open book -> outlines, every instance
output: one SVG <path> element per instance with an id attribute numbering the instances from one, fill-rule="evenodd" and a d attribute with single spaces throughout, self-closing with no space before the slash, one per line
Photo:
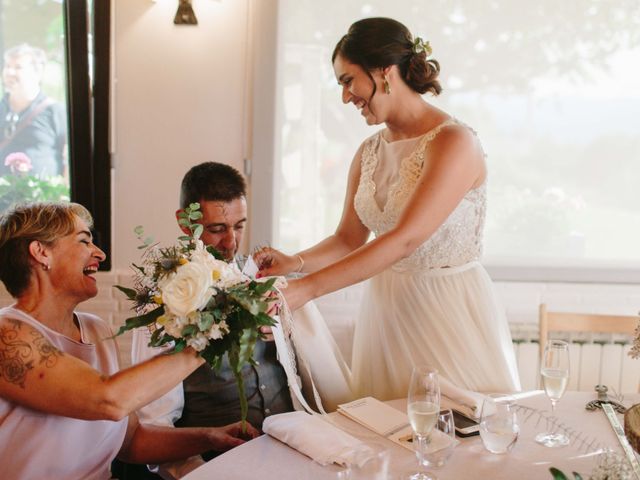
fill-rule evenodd
<path id="1" fill-rule="evenodd" d="M 339 405 L 337 411 L 354 421 L 387 439 L 410 450 L 414 450 L 412 439 L 413 433 L 409 420 L 406 414 L 372 397 L 367 397 Z M 433 429 L 427 451 L 436 451 L 449 445 L 451 441 L 458 442 L 437 430 Z"/>

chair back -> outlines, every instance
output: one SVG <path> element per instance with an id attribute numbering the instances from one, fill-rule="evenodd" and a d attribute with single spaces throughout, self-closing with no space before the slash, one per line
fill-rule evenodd
<path id="1" fill-rule="evenodd" d="M 548 337 L 548 331 L 576 332 L 611 333 L 627 334 L 633 335 L 638 324 L 639 320 L 638 316 L 607 315 L 605 314 L 591 314 L 560 312 L 551 312 L 547 310 L 547 306 L 543 303 L 539 308 L 539 353 L 541 359 Z"/>

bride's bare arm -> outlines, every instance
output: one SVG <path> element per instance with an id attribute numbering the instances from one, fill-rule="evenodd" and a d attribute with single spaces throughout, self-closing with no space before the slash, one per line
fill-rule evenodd
<path id="1" fill-rule="evenodd" d="M 370 232 L 361 222 L 354 208 L 354 198 L 359 183 L 362 145 L 354 157 L 350 168 L 342 216 L 335 233 L 314 246 L 295 255 L 287 255 L 274 249 L 268 248 L 262 250 L 253 256 L 260 267 L 260 276 L 283 275 L 296 271 L 301 271 L 307 273 L 314 272 L 332 263 L 337 261 L 366 243 Z"/>
<path id="2" fill-rule="evenodd" d="M 469 190 L 480 183 L 486 174 L 483 154 L 476 137 L 466 127 L 457 126 L 444 129 L 430 144 L 429 162 L 424 168 L 415 188 L 395 228 L 356 249 L 340 260 L 301 279 L 290 282 L 284 294 L 292 310 L 312 299 L 369 278 L 408 256 L 431 236 L 456 207 Z"/>

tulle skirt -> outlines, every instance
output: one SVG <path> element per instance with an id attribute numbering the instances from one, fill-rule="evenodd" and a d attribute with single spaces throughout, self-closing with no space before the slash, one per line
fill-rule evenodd
<path id="1" fill-rule="evenodd" d="M 496 298 L 490 278 L 478 261 L 457 267 L 407 272 L 397 272 L 389 269 L 371 279 L 367 285 L 360 314 L 355 327 L 352 363 L 352 387 L 356 397 L 371 396 L 384 400 L 406 397 L 413 364 L 427 364 L 433 366 L 457 386 L 475 391 L 494 392 L 516 391 L 520 389 L 514 350 L 505 313 Z"/>

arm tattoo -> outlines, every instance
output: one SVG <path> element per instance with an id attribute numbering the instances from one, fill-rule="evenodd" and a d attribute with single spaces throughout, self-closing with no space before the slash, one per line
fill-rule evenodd
<path id="1" fill-rule="evenodd" d="M 45 365 L 45 367 L 50 368 L 54 366 L 57 361 L 57 357 L 61 356 L 62 352 L 55 347 L 38 331 L 35 330 L 30 333 L 33 339 L 33 344 L 40 355 L 40 359 L 39 363 Z"/>
<path id="2" fill-rule="evenodd" d="M 34 341 L 30 343 L 19 339 L 19 332 L 25 323 L 17 320 L 10 319 L 0 326 L 0 375 L 6 382 L 16 384 L 23 388 L 28 370 L 33 369 L 37 353 L 39 357 L 38 364 L 43 364 L 49 368 L 56 364 L 57 357 L 63 355 L 39 332 L 34 330 L 30 333 Z"/>

